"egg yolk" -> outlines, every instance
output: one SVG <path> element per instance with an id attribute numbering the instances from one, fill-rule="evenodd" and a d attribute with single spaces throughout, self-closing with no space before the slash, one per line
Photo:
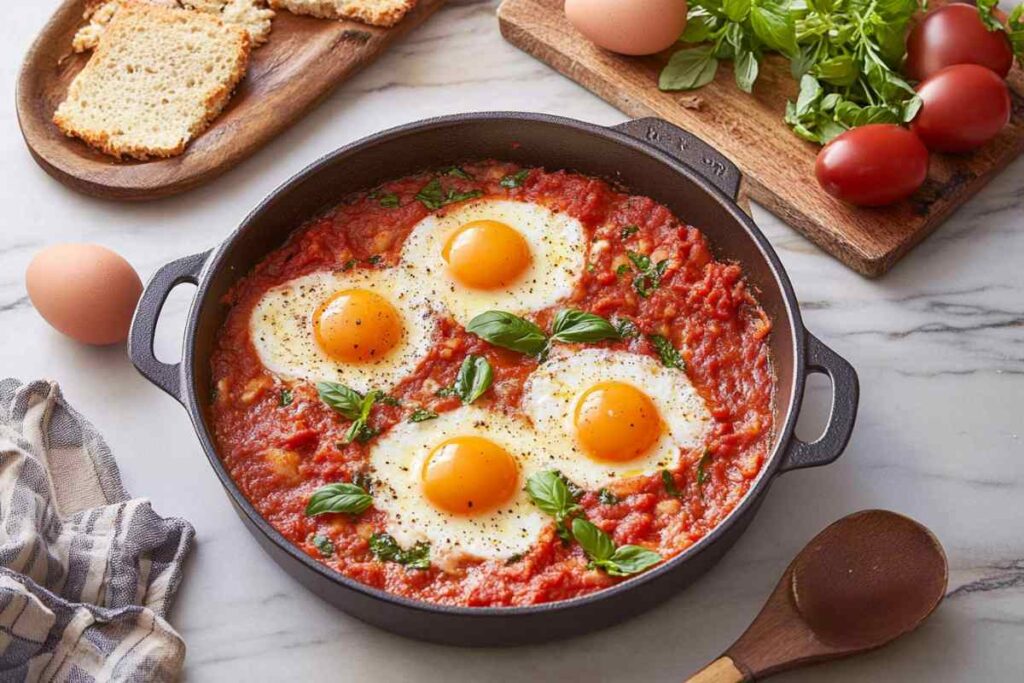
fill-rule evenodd
<path id="1" fill-rule="evenodd" d="M 517 462 L 507 451 L 488 439 L 476 436 L 459 436 L 445 441 L 433 449 L 425 461 L 421 475 L 423 491 L 428 500 L 439 509 L 458 515 L 472 515 L 490 511 L 511 499 L 515 493 L 519 476 Z"/>
<path id="2" fill-rule="evenodd" d="M 623 382 L 610 381 L 597 384 L 586 390 L 577 403 L 574 418 L 578 440 L 586 453 L 595 460 L 619 462 L 628 461 L 643 455 L 657 442 L 662 432 L 662 423 L 656 407 L 648 395 L 631 385 Z"/>
<path id="3" fill-rule="evenodd" d="M 516 281 L 528 268 L 532 259 L 529 246 L 522 234 L 504 223 L 488 220 L 481 220 L 467 223 L 458 228 L 450 237 L 444 247 L 442 254 L 455 278 L 468 287 L 483 289 L 492 289 L 507 286 Z"/>
<path id="4" fill-rule="evenodd" d="M 313 316 L 314 333 L 318 344 L 331 358 L 348 363 L 364 363 L 382 358 L 400 341 L 403 331 L 402 321 L 396 309 L 386 299 L 371 291 L 360 289 L 351 289 L 337 292 L 320 306 Z"/>

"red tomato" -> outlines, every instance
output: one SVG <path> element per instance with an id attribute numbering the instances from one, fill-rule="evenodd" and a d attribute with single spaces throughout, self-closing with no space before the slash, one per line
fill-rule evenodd
<path id="1" fill-rule="evenodd" d="M 913 28 L 907 40 L 907 56 L 903 71 L 911 80 L 923 81 L 945 67 L 958 64 L 976 64 L 987 68 L 1005 78 L 1012 65 L 1013 56 L 1008 39 L 1004 31 L 989 31 L 982 22 L 975 6 L 962 3 L 953 3 L 930 12 Z"/>
<path id="2" fill-rule="evenodd" d="M 827 193 L 841 200 L 860 206 L 881 206 L 902 200 L 913 194 L 926 178 L 928 165 L 928 150 L 913 132 L 895 124 L 872 124 L 849 130 L 835 138 L 818 153 L 815 170 L 818 182 Z"/>
<path id="3" fill-rule="evenodd" d="M 930 150 L 955 153 L 971 151 L 983 145 L 997 135 L 1010 119 L 1011 103 L 1008 88 L 1002 79 L 989 69 L 972 64 L 960 64 L 943 69 L 922 83 L 917 90 L 923 102 L 922 108 L 912 123 L 912 129 Z"/>

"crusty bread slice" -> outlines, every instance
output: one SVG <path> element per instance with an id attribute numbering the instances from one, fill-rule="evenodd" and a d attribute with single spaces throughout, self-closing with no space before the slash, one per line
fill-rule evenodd
<path id="1" fill-rule="evenodd" d="M 284 9 L 292 13 L 324 18 L 353 19 L 372 25 L 387 27 L 395 25 L 416 5 L 417 0 L 268 0 L 271 7 L 275 9 Z"/>
<path id="2" fill-rule="evenodd" d="M 135 2 L 172 8 L 191 9 L 217 15 L 224 21 L 242 26 L 249 34 L 253 44 L 257 46 L 267 42 L 271 31 L 274 11 L 265 7 L 265 0 L 95 0 L 87 5 L 84 17 L 89 22 L 74 35 L 72 45 L 75 52 L 82 52 L 94 49 L 108 24 L 119 7 Z"/>
<path id="3" fill-rule="evenodd" d="M 71 83 L 65 100 L 57 108 L 53 120 L 66 135 L 80 138 L 103 152 L 117 157 L 128 156 L 143 160 L 152 156 L 165 157 L 180 154 L 191 139 L 207 127 L 225 105 L 245 72 L 250 52 L 250 40 L 245 30 L 204 13 L 133 3 L 121 7 L 108 25 L 90 61 Z"/>

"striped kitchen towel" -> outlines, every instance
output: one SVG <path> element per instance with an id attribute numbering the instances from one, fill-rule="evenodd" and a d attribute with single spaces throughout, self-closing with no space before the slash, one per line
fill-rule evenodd
<path id="1" fill-rule="evenodd" d="M 93 426 L 65 402 L 56 383 L 41 381 L 25 384 L 13 379 L 0 380 L 0 681 L 166 681 L 179 677 L 186 645 L 164 618 L 182 577 L 182 563 L 195 533 L 188 521 L 157 516 L 146 499 L 130 498 L 123 488 L 113 456 Z"/>

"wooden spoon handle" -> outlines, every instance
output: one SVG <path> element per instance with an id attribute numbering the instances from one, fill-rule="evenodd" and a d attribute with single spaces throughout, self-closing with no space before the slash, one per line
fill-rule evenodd
<path id="1" fill-rule="evenodd" d="M 751 680 L 736 665 L 730 657 L 724 655 L 688 679 L 686 683 L 740 683 Z"/>

